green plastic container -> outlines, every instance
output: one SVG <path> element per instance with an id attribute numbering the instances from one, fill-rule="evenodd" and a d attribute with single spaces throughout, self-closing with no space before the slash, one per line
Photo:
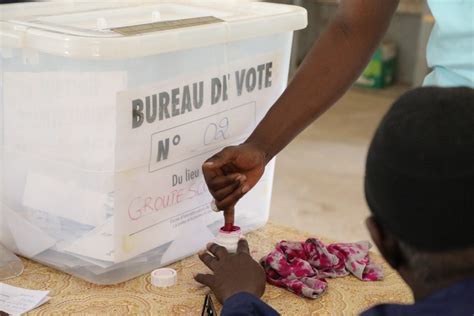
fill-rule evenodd
<path id="1" fill-rule="evenodd" d="M 376 51 L 368 65 L 362 74 L 356 82 L 356 86 L 377 89 L 382 89 L 393 84 L 396 72 L 397 54 L 396 45 L 392 42 L 385 41 Z"/>

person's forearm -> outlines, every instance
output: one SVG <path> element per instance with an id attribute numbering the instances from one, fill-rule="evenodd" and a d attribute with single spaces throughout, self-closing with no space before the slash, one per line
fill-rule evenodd
<path id="1" fill-rule="evenodd" d="M 398 4 L 398 0 L 342 0 L 339 6 L 338 13 L 327 29 L 315 44 L 289 86 L 283 94 L 270 110 L 246 142 L 255 144 L 264 150 L 269 161 L 303 130 L 338 100 L 356 80 L 367 64 L 387 29 L 391 18 Z"/>

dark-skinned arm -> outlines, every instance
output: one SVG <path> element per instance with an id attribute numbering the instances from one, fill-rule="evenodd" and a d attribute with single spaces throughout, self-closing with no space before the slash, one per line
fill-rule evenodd
<path id="1" fill-rule="evenodd" d="M 398 0 L 341 0 L 336 16 L 312 49 L 289 86 L 280 98 L 270 110 L 246 142 L 257 145 L 265 151 L 267 162 L 271 159 L 299 134 L 304 129 L 341 98 L 359 76 L 369 61 L 387 29 L 392 16 L 398 4 Z"/>
<path id="2" fill-rule="evenodd" d="M 216 204 L 221 210 L 233 205 L 257 183 L 263 173 L 266 164 L 303 130 L 336 102 L 348 90 L 364 69 L 384 35 L 400 0 L 341 0 L 335 17 L 310 51 L 291 83 L 244 144 L 226 148 L 208 160 L 202 167 L 211 193 L 216 200 Z"/>

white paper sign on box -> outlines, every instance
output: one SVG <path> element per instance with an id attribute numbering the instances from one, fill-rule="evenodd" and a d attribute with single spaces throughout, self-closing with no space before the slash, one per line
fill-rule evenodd
<path id="1" fill-rule="evenodd" d="M 222 219 L 222 215 L 213 213 L 209 206 L 210 198 L 201 170 L 202 163 L 210 156 L 224 147 L 241 143 L 249 136 L 264 112 L 258 111 L 257 104 L 274 94 L 273 82 L 280 82 L 283 74 L 279 72 L 282 57 L 277 53 L 259 56 L 227 65 L 228 74 L 222 74 L 221 70 L 216 68 L 200 75 L 156 84 L 120 93 L 118 99 L 118 122 L 117 127 L 116 166 L 117 170 L 115 186 L 116 210 L 115 220 L 116 250 L 116 261 L 120 262 L 173 240 L 191 225 L 204 227 Z"/>

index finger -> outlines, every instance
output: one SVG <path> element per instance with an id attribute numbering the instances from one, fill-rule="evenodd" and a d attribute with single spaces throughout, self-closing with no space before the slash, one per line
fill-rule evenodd
<path id="1" fill-rule="evenodd" d="M 195 275 L 194 279 L 198 282 L 211 288 L 214 285 L 215 281 L 215 276 L 211 274 L 204 274 L 198 273 L 200 274 Z"/>
<path id="2" fill-rule="evenodd" d="M 238 243 L 237 252 L 238 253 L 243 253 L 250 254 L 249 247 L 247 240 L 243 238 L 241 238 Z"/>

